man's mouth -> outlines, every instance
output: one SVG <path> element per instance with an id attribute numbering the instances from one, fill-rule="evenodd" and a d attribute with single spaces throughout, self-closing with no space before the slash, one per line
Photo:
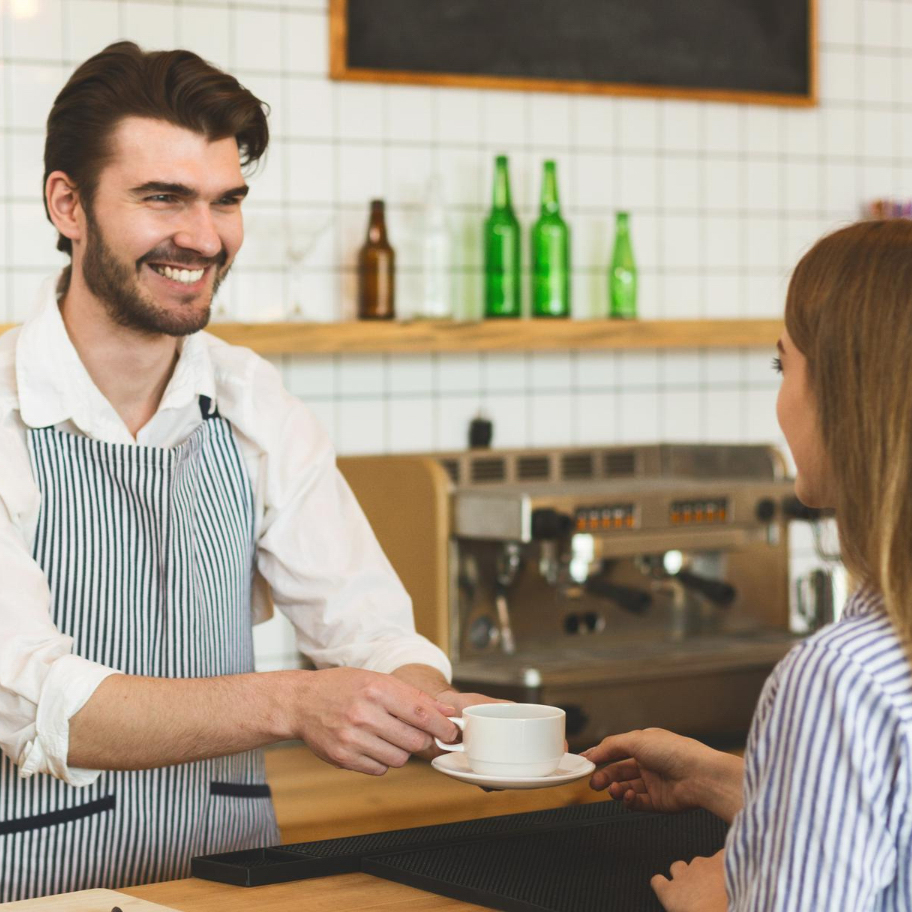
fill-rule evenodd
<path id="1" fill-rule="evenodd" d="M 190 269 L 173 267 L 165 265 L 155 264 L 149 263 L 150 268 L 160 275 L 168 279 L 188 285 L 198 282 L 203 276 L 206 270 L 205 268 Z"/>

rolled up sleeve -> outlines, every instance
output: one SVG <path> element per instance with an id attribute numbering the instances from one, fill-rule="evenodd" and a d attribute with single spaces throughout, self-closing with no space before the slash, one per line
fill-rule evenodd
<path id="1" fill-rule="evenodd" d="M 33 487 L 30 475 L 14 479 L 15 459 L 3 461 L 5 483 L 0 486 L 0 750 L 16 763 L 22 778 L 45 772 L 75 786 L 88 785 L 97 778 L 101 771 L 70 768 L 67 763 L 70 718 L 84 706 L 102 680 L 117 671 L 73 655 L 73 640 L 56 628 L 49 614 L 50 594 L 44 574 L 31 556 L 17 517 L 15 500 Z M 5 454 L 0 447 L 0 462 Z"/>
<path id="2" fill-rule="evenodd" d="M 103 680 L 117 671 L 70 654 L 62 654 L 47 666 L 36 709 L 35 722 L 24 726 L 14 733 L 11 749 L 15 751 L 20 777 L 26 778 L 36 773 L 48 773 L 74 786 L 89 785 L 97 779 L 101 771 L 70 767 L 67 763 L 70 718 L 82 708 Z"/>

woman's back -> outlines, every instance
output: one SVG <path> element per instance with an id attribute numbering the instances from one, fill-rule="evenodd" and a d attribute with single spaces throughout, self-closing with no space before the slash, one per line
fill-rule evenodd
<path id="1" fill-rule="evenodd" d="M 726 878 L 733 912 L 782 912 L 786 910 L 912 910 L 912 673 L 906 653 L 877 596 L 861 592 L 850 599 L 843 618 L 801 643 L 781 662 L 767 682 L 756 711 L 745 757 L 744 808 L 734 821 L 726 846 Z"/>

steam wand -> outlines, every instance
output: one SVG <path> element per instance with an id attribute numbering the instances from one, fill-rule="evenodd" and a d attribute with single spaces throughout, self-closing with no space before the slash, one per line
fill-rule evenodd
<path id="1" fill-rule="evenodd" d="M 522 561 L 520 546 L 517 542 L 507 542 L 503 546 L 497 562 L 497 575 L 496 580 L 495 603 L 500 635 L 500 641 L 503 652 L 510 655 L 515 654 L 515 642 L 511 626 L 507 594 L 508 589 L 513 583 L 520 568 Z"/>

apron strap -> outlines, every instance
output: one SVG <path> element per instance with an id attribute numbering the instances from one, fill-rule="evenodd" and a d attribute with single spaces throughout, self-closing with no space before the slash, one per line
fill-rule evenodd
<path id="1" fill-rule="evenodd" d="M 204 420 L 221 417 L 218 410 L 217 406 L 214 406 L 211 398 L 204 395 L 200 395 L 198 400 L 201 413 Z"/>

